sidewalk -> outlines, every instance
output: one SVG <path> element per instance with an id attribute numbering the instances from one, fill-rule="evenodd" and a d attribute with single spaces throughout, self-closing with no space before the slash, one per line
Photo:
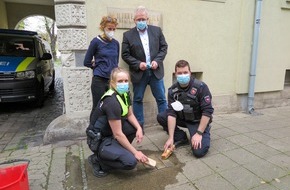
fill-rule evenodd
<path id="1" fill-rule="evenodd" d="M 211 130 L 212 138 L 210 152 L 203 158 L 197 159 L 192 156 L 189 145 L 177 149 L 171 157 L 167 160 L 161 160 L 162 148 L 167 136 L 160 126 L 153 126 L 145 129 L 145 138 L 142 145 L 134 145 L 158 162 L 156 168 L 150 168 L 139 163 L 136 170 L 125 172 L 122 171 L 111 173 L 106 178 L 97 178 L 92 175 L 92 171 L 87 162 L 87 158 L 91 153 L 87 146 L 85 139 L 80 139 L 73 142 L 62 142 L 57 144 L 44 146 L 30 147 L 26 149 L 16 150 L 8 150 L 1 153 L 0 162 L 11 159 L 25 158 L 31 161 L 29 165 L 28 172 L 29 181 L 31 190 L 39 190 L 43 189 L 52 190 L 75 189 L 119 189 L 131 189 L 150 190 L 154 189 L 179 190 L 231 190 L 238 189 L 245 190 L 249 189 L 258 190 L 268 190 L 281 189 L 285 190 L 290 188 L 290 107 L 282 107 L 257 110 L 257 115 L 250 115 L 243 113 L 239 113 L 215 115 Z"/>

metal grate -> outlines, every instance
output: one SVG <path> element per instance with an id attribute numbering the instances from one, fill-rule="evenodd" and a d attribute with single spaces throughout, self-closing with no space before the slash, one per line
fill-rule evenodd
<path id="1" fill-rule="evenodd" d="M 15 72 L 3 73 L 4 72 L 0 73 L 0 80 L 14 79 L 15 77 Z"/>
<path id="2" fill-rule="evenodd" d="M 36 92 L 34 87 L 27 87 L 29 88 L 17 89 L 0 89 L 0 96 L 18 95 L 21 94 L 21 95 L 26 94 L 32 94 Z"/>

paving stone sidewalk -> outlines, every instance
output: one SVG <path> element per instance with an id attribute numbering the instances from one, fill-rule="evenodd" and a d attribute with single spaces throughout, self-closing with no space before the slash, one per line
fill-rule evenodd
<path id="1" fill-rule="evenodd" d="M 162 148 L 167 136 L 160 126 L 153 126 L 145 128 L 145 139 L 141 145 L 133 144 L 138 148 L 157 161 L 157 165 L 154 169 L 138 163 L 137 169 L 129 172 L 114 172 L 103 178 L 97 178 L 92 175 L 92 171 L 87 162 L 87 158 L 91 153 L 86 144 L 86 139 L 78 139 L 45 146 L 41 145 L 17 150 L 6 150 L 1 153 L 0 162 L 11 159 L 25 158 L 30 160 L 28 171 L 30 190 L 97 189 L 131 189 L 150 190 L 154 189 L 179 190 L 233 190 L 237 189 L 244 190 L 250 189 L 257 190 L 285 190 L 290 188 L 290 107 L 280 107 L 257 110 L 255 115 L 250 115 L 243 113 L 223 114 L 215 115 L 211 130 L 212 140 L 210 151 L 204 158 L 198 159 L 192 157 L 189 145 L 178 148 L 168 160 L 161 160 Z"/>

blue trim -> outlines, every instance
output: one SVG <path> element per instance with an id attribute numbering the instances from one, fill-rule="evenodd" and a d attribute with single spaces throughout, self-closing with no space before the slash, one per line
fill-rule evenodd
<path id="1" fill-rule="evenodd" d="M 8 71 L 15 72 L 17 67 L 18 67 L 18 65 L 26 58 L 24 57 L 15 57 L 5 56 L 1 56 L 0 59 L 0 72 L 4 71 Z"/>

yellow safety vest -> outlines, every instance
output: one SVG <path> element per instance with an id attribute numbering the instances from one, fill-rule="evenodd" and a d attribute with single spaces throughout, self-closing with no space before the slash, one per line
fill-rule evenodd
<path id="1" fill-rule="evenodd" d="M 120 116 L 126 116 L 128 114 L 129 106 L 128 97 L 128 93 L 124 93 L 125 101 L 125 103 L 118 93 L 116 93 L 116 95 L 117 99 L 121 106 L 122 110 L 122 115 Z M 116 92 L 112 89 L 110 89 L 101 97 L 101 101 L 104 97 L 108 96 L 112 96 L 113 92 L 114 93 Z"/>

